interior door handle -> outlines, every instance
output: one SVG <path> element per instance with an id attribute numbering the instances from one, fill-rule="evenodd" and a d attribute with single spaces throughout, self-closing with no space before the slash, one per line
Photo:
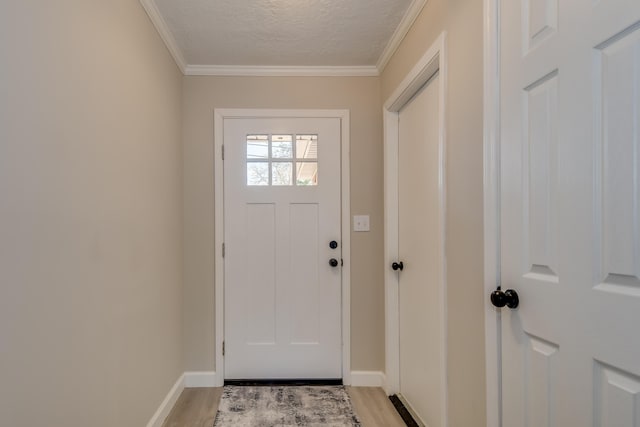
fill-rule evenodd
<path id="1" fill-rule="evenodd" d="M 498 289 L 491 293 L 490 297 L 492 304 L 496 307 L 501 308 L 506 306 L 511 309 L 517 308 L 519 304 L 519 298 L 517 293 L 514 289 L 509 289 L 503 292 L 499 287 Z"/>
<path id="2" fill-rule="evenodd" d="M 392 269 L 395 271 L 399 270 L 402 271 L 404 267 L 403 262 L 401 261 L 399 262 L 393 262 L 392 265 Z"/>
<path id="3" fill-rule="evenodd" d="M 332 257 L 329 261 L 330 266 L 333 267 L 337 267 L 339 263 L 337 259 L 333 258 Z"/>

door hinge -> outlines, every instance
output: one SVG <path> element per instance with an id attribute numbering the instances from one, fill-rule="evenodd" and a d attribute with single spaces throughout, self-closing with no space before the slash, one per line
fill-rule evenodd
<path id="1" fill-rule="evenodd" d="M 224 162 L 225 158 L 225 147 L 226 146 L 222 145 L 221 154 L 222 159 Z"/>
<path id="2" fill-rule="evenodd" d="M 223 341 L 222 346 L 222 356 L 225 356 L 225 341 Z"/>
<path id="3" fill-rule="evenodd" d="M 225 243 L 222 243 L 222 256 L 224 259 L 226 252 L 226 248 Z"/>

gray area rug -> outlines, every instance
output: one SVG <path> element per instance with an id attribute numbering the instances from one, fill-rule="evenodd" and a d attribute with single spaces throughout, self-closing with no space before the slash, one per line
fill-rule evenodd
<path id="1" fill-rule="evenodd" d="M 319 426 L 342 427 L 361 426 L 360 421 L 354 413 L 350 398 L 343 386 L 225 386 L 214 423 L 214 427 L 264 427 L 287 426 Z"/>

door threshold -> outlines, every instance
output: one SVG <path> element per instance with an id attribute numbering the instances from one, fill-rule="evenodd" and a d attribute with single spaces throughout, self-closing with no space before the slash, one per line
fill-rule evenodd
<path id="1" fill-rule="evenodd" d="M 224 386 L 339 386 L 343 385 L 343 379 L 243 379 L 241 380 L 224 380 Z"/>

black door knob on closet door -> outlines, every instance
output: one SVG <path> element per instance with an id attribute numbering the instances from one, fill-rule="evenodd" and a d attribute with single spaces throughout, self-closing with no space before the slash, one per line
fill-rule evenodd
<path id="1" fill-rule="evenodd" d="M 329 261 L 330 266 L 333 267 L 337 267 L 339 263 L 337 259 L 333 258 L 332 257 Z"/>
<path id="2" fill-rule="evenodd" d="M 398 270 L 402 271 L 404 267 L 404 266 L 402 261 L 398 262 L 393 262 L 392 264 L 392 268 L 394 271 L 398 271 Z"/>
<path id="3" fill-rule="evenodd" d="M 519 298 L 517 292 L 511 288 L 505 291 L 498 289 L 492 292 L 490 297 L 492 304 L 496 307 L 501 308 L 505 306 L 511 309 L 517 308 L 519 304 Z"/>
<path id="4" fill-rule="evenodd" d="M 329 247 L 332 249 L 336 249 L 338 246 L 338 242 L 334 240 L 333 240 L 329 243 Z"/>

